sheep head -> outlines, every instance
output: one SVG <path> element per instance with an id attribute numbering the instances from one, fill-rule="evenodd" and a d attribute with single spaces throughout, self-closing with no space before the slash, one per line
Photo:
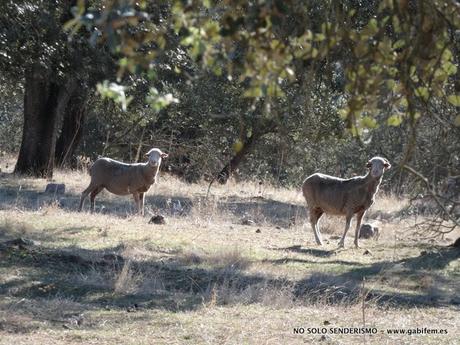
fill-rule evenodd
<path id="1" fill-rule="evenodd" d="M 161 151 L 161 150 L 157 148 L 153 148 L 144 155 L 148 157 L 148 161 L 151 166 L 160 166 L 163 158 L 167 158 L 168 156 L 168 154 Z"/>
<path id="2" fill-rule="evenodd" d="M 391 168 L 391 165 L 387 159 L 380 157 L 373 157 L 373 158 L 369 160 L 366 166 L 366 167 L 370 169 L 370 173 L 372 177 L 376 178 L 380 178 L 383 175 L 384 171 Z"/>

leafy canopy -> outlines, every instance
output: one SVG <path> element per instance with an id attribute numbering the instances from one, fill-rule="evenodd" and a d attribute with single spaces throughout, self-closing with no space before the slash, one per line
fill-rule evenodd
<path id="1" fill-rule="evenodd" d="M 106 42 L 119 57 L 119 79 L 127 72 L 145 71 L 154 76 L 157 58 L 164 52 L 171 40 L 179 40 L 192 58 L 218 75 L 223 75 L 230 79 L 236 78 L 245 89 L 244 96 L 256 100 L 262 99 L 270 103 L 284 98 L 286 86 L 297 80 L 310 68 L 336 63 L 344 77 L 340 114 L 353 134 L 358 135 L 364 130 L 386 123 L 391 126 L 398 126 L 407 119 L 413 127 L 432 102 L 446 102 L 453 106 L 460 106 L 460 95 L 454 91 L 453 84 L 459 74 L 455 31 L 460 28 L 460 8 L 455 0 L 415 1 L 402 0 L 362 1 L 287 1 L 265 0 L 256 1 L 236 0 L 184 0 L 151 2 L 144 0 L 106 0 L 92 4 L 81 0 L 73 11 L 75 18 L 66 24 L 66 28 L 75 34 L 84 25 L 91 33 L 91 41 L 95 44 L 100 41 Z M 171 96 L 157 98 L 161 103 L 157 109 L 177 100 Z M 451 124 L 460 125 L 458 115 Z M 182 73 L 176 66 L 176 73 Z"/>

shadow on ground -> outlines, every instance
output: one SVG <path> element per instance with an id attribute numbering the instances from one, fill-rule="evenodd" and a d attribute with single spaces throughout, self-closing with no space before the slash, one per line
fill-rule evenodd
<path id="1" fill-rule="evenodd" d="M 452 262 L 460 258 L 460 249 L 451 247 L 432 246 L 429 251 L 423 251 L 419 256 L 407 258 L 392 262 L 388 261 L 383 261 L 370 264 L 357 264 L 334 260 L 329 263 L 352 266 L 348 271 L 338 274 L 318 273 L 304 279 L 297 283 L 295 295 L 302 296 L 311 291 L 324 291 L 324 295 L 328 295 L 327 302 L 338 298 L 356 302 L 363 297 L 363 290 L 366 298 L 383 305 L 392 305 L 399 307 L 453 305 L 460 305 L 460 287 L 457 283 L 460 279 L 460 272 L 453 272 L 447 275 L 439 271 L 445 268 Z M 406 292 L 401 291 L 398 287 L 398 283 L 406 284 L 410 281 L 415 285 L 413 290 L 406 287 Z M 321 294 L 317 294 L 317 298 L 322 299 Z M 392 290 L 396 292 L 388 292 Z"/>
<path id="2" fill-rule="evenodd" d="M 282 294 L 284 299 L 293 304 L 312 303 L 343 304 L 358 303 L 364 298 L 381 305 L 408 308 L 459 304 L 460 289 L 458 285 L 459 273 L 449 277 L 441 275 L 438 271 L 460 257 L 460 252 L 457 248 L 435 247 L 419 256 L 395 262 L 380 262 L 367 265 L 335 260 L 329 263 L 345 264 L 349 270 L 340 274 L 313 272 L 301 280 L 275 279 L 268 275 L 248 273 L 245 269 L 253 263 L 242 258 L 203 267 L 196 264 L 207 260 L 196 255 L 192 260 L 177 253 L 153 260 L 133 260 L 123 257 L 124 246 L 119 246 L 102 250 L 89 250 L 76 247 L 69 247 L 59 250 L 43 246 L 34 241 L 18 238 L 13 239 L 4 229 L 0 234 L 0 272 L 15 272 L 15 277 L 0 282 L 0 296 L 39 305 L 32 311 L 25 305 L 16 302 L 0 303 L 0 312 L 13 309 L 17 314 L 57 323 L 53 314 L 46 312 L 47 304 L 54 299 L 73 301 L 79 305 L 77 314 L 89 310 L 116 310 L 120 312 L 134 312 L 144 309 L 161 309 L 176 312 L 196 309 L 211 301 L 220 305 L 239 303 L 271 303 Z M 442 293 L 442 286 L 437 286 L 438 294 L 431 289 L 421 289 L 412 293 L 392 292 L 382 288 L 388 277 L 405 277 L 409 275 L 434 276 L 438 284 L 453 289 L 450 294 Z M 330 252 L 296 247 L 289 247 L 279 249 L 303 254 L 306 258 L 292 258 L 301 262 L 306 262 L 315 258 L 334 258 Z M 369 291 L 367 286 L 361 286 L 364 278 L 368 282 L 381 281 Z M 42 312 L 37 315 L 37 309 L 43 308 Z M 274 261 L 275 265 L 286 263 Z"/>
<path id="3" fill-rule="evenodd" d="M 299 245 L 295 245 L 290 247 L 282 248 L 273 248 L 273 250 L 291 252 L 304 254 L 311 255 L 316 257 L 325 258 L 330 257 L 336 255 L 336 252 L 333 250 L 314 249 L 312 248 L 303 248 Z"/>
<path id="4" fill-rule="evenodd" d="M 207 199 L 203 197 L 192 198 L 180 196 L 162 195 L 156 194 L 153 187 L 151 194 L 146 196 L 146 208 L 148 212 L 153 214 L 160 213 L 171 216 L 185 216 L 191 213 L 194 208 L 206 209 L 213 208 L 219 212 L 232 215 L 238 223 L 244 218 L 248 218 L 258 223 L 267 223 L 276 226 L 289 227 L 300 219 L 302 223 L 306 218 L 306 212 L 305 207 L 293 204 L 281 202 L 261 197 L 245 198 L 228 197 L 219 199 Z M 58 207 L 67 211 L 77 211 L 80 199 L 80 195 L 68 193 L 61 195 L 39 191 L 33 186 L 25 184 L 18 186 L 11 186 L 4 183 L 0 187 L 0 210 L 15 207 L 30 210 L 37 210 L 41 208 L 51 206 Z M 136 212 L 131 195 L 114 199 L 107 199 L 102 192 L 96 199 L 96 213 L 108 214 L 121 217 L 132 215 Z M 87 198 L 84 207 L 85 212 L 89 210 L 89 198 Z M 5 174 L 1 177 L 14 181 L 11 174 Z"/>
<path id="5" fill-rule="evenodd" d="M 69 318 L 89 310 L 115 310 L 119 312 L 134 312 L 144 309 L 162 309 L 174 312 L 198 309 L 210 302 L 218 305 L 233 304 L 274 303 L 278 300 L 284 303 L 298 304 L 325 303 L 335 305 L 360 302 L 363 298 L 381 305 L 412 308 L 460 304 L 460 272 L 445 274 L 444 269 L 452 262 L 460 258 L 459 248 L 430 246 L 418 256 L 394 262 L 387 261 L 365 264 L 336 259 L 336 252 L 292 246 L 273 250 L 286 252 L 288 257 L 281 259 L 261 259 L 262 263 L 281 265 L 293 262 L 301 264 L 317 264 L 317 271 L 310 272 L 301 280 L 274 278 L 266 274 L 249 273 L 246 269 L 254 263 L 239 257 L 235 260 L 218 260 L 214 263 L 198 254 L 191 259 L 179 252 L 157 255 L 155 259 L 135 260 L 123 256 L 125 248 L 121 246 L 99 250 L 88 250 L 76 246 L 59 249 L 44 246 L 37 242 L 16 238 L 18 234 L 5 227 L 0 230 L 0 272 L 6 274 L 0 278 L 0 312 L 10 313 L 12 309 L 17 316 L 49 322 L 53 324 L 61 322 L 50 310 L 53 302 L 71 304 L 67 308 L 71 314 Z M 241 217 L 250 214 L 258 220 L 288 226 L 294 217 L 305 217 L 304 207 L 261 198 L 244 199 L 227 198 L 215 201 L 219 210 Z M 61 197 L 38 192 L 28 185 L 21 188 L 0 187 L 0 209 L 8 209 L 14 206 L 34 210 L 51 203 L 57 203 L 61 209 L 72 211 L 76 209 L 79 199 L 79 195 L 67 194 Z M 161 195 L 150 195 L 146 203 L 159 212 L 178 216 L 189 214 L 198 201 L 187 198 Z M 131 200 L 127 199 L 125 203 L 103 199 L 99 202 L 110 215 L 124 216 L 128 213 Z M 403 292 L 388 288 L 394 286 L 394 278 L 405 282 L 409 279 L 426 283 L 417 285 L 415 291 Z M 338 273 L 318 269 L 324 260 L 326 264 L 342 265 L 346 270 Z M 76 226 L 59 229 L 64 233 L 86 231 L 85 227 Z M 35 241 L 45 240 L 49 246 L 58 238 L 44 238 L 45 234 L 36 234 Z M 14 327 L 0 322 L 0 330 L 14 331 Z M 19 328 L 15 330 L 26 332 L 27 328 Z"/>

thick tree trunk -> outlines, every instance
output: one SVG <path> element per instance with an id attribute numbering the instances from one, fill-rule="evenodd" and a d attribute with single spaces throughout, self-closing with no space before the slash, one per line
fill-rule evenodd
<path id="1" fill-rule="evenodd" d="M 74 95 L 70 100 L 65 111 L 62 129 L 56 144 L 56 152 L 55 156 L 56 166 L 71 166 L 75 151 L 79 144 L 82 137 L 82 130 L 87 111 L 86 104 L 86 95 Z"/>
<path id="2" fill-rule="evenodd" d="M 18 160 L 14 171 L 18 173 L 32 175 L 38 177 L 51 178 L 53 173 L 56 139 L 56 123 L 64 111 L 70 98 L 70 91 L 76 86 L 72 80 L 62 87 L 55 82 L 51 72 L 42 66 L 37 64 L 26 71 L 25 84 L 24 107 L 24 120 L 22 141 Z"/>
<path id="3" fill-rule="evenodd" d="M 25 83 L 24 108 L 24 118 L 22 142 L 18 159 L 15 169 L 16 173 L 30 174 L 39 177 L 47 177 L 52 175 L 52 170 L 54 154 L 52 154 L 56 119 L 56 113 L 58 86 L 50 82 L 50 72 L 41 66 L 35 65 L 30 71 L 26 72 Z"/>
<path id="4" fill-rule="evenodd" d="M 244 140 L 242 148 L 238 151 L 224 167 L 217 176 L 217 181 L 221 184 L 225 184 L 228 180 L 232 173 L 236 170 L 243 159 L 252 149 L 257 139 L 255 135 L 251 135 Z"/>

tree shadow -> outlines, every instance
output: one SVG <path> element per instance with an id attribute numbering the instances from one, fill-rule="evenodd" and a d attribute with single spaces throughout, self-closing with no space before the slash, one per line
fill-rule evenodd
<path id="1" fill-rule="evenodd" d="M 43 191 L 37 191 L 35 186 L 21 184 L 21 186 L 0 186 L 0 209 L 9 209 L 13 207 L 30 210 L 38 210 L 48 206 L 53 206 L 70 212 L 74 212 L 78 210 L 80 199 L 80 195 L 67 192 L 63 194 L 48 193 Z M 189 214 L 193 206 L 192 198 L 178 196 L 170 196 L 154 194 L 146 196 L 146 207 L 169 215 L 185 215 Z M 136 214 L 137 211 L 131 196 L 128 196 L 111 199 L 104 198 L 103 195 L 99 195 L 96 199 L 95 213 L 108 214 L 119 217 L 125 217 Z M 89 212 L 89 198 L 87 198 L 84 205 L 83 212 Z"/>
<path id="2" fill-rule="evenodd" d="M 240 266 L 212 267 L 208 269 L 195 267 L 175 261 L 153 260 L 129 260 L 120 255 L 123 248 L 119 246 L 102 250 L 92 250 L 75 247 L 68 247 L 58 250 L 40 246 L 29 241 L 16 240 L 0 243 L 0 270 L 14 270 L 22 272 L 21 277 L 0 283 L 0 295 L 7 295 L 22 299 L 34 300 L 55 298 L 68 299 L 80 303 L 86 309 L 111 308 L 109 309 L 125 310 L 135 305 L 145 308 L 160 308 L 176 312 L 181 311 L 193 310 L 202 306 L 204 301 L 210 296 L 212 289 L 228 285 L 235 291 L 241 291 L 248 287 L 264 282 L 267 277 L 243 273 Z M 120 288 L 119 284 L 127 286 Z"/>
<path id="3" fill-rule="evenodd" d="M 107 293 L 112 304 L 123 307 L 136 296 L 141 301 L 150 300 L 152 291 L 146 293 L 113 295 L 113 285 L 102 284 L 96 279 L 97 285 L 91 279 L 79 281 L 81 285 L 72 283 L 73 278 L 87 274 L 104 277 L 119 275 L 127 264 L 134 275 L 138 274 L 143 277 L 157 277 L 162 296 L 171 297 L 170 293 L 201 294 L 209 293 L 211 287 L 230 283 L 236 291 L 241 291 L 248 287 L 262 283 L 271 285 L 286 284 L 295 286 L 296 297 L 301 297 L 324 288 L 333 290 L 343 285 L 346 289 L 339 289 L 341 295 L 351 295 L 350 283 L 354 287 L 364 279 L 370 279 L 392 269 L 390 274 L 401 276 L 427 269 L 436 270 L 444 268 L 452 261 L 460 258 L 460 251 L 455 248 L 440 247 L 435 251 L 424 253 L 417 257 L 391 262 L 386 261 L 367 265 L 340 260 L 334 260 L 326 263 L 353 266 L 344 273 L 336 274 L 314 273 L 301 281 L 287 281 L 283 279 L 273 279 L 265 275 L 249 274 L 244 272 L 245 265 L 232 265 L 221 267 L 199 268 L 191 262 L 179 261 L 177 255 L 166 261 L 162 259 L 137 261 L 124 259 L 121 254 L 124 249 L 122 245 L 102 250 L 93 250 L 72 246 L 61 249 L 53 249 L 41 246 L 34 243 L 17 241 L 13 243 L 6 241 L 0 247 L 1 258 L 0 268 L 34 268 L 26 275 L 26 280 L 41 282 L 37 284 L 25 284 L 24 279 L 8 281 L 0 286 L 0 292 L 5 293 L 14 290 L 14 295 L 20 297 L 42 297 L 57 293 L 78 300 L 102 292 Z M 281 264 L 286 262 L 315 263 L 306 259 L 285 258 L 277 260 L 269 260 L 269 262 Z M 291 250 L 307 255 L 318 255 L 318 251 L 301 250 L 296 246 L 280 249 Z M 183 305 L 174 309 L 181 310 L 197 308 L 197 303 Z M 44 290 L 43 285 L 53 285 L 51 290 Z M 413 298 L 412 303 L 419 304 L 419 298 Z M 92 304 L 98 299 L 90 298 Z M 325 257 L 321 250 L 320 257 Z"/>
<path id="4" fill-rule="evenodd" d="M 285 258 L 277 259 L 263 259 L 262 262 L 267 263 L 269 263 L 279 265 L 291 263 L 315 264 L 318 264 L 318 261 L 316 261 L 305 259 L 295 258 L 283 257 Z M 363 266 L 364 264 L 356 262 L 354 262 L 343 260 L 331 260 L 324 262 L 324 264 L 328 264 L 350 266 Z"/>
<path id="5" fill-rule="evenodd" d="M 245 272 L 251 262 L 236 264 L 234 260 L 218 264 L 208 260 L 205 266 L 196 265 L 207 258 L 201 258 L 185 260 L 179 253 L 153 259 L 136 259 L 122 256 L 125 248 L 121 245 L 104 249 L 86 249 L 74 246 L 57 249 L 42 246 L 32 241 L 15 239 L 0 242 L 0 272 L 9 272 L 13 270 L 18 277 L 3 281 L 0 285 L 0 296 L 9 296 L 19 300 L 26 300 L 36 305 L 34 313 L 22 304 L 15 305 L 15 313 L 55 324 L 56 315 L 47 311 L 47 304 L 54 300 L 66 300 L 78 305 L 72 309 L 72 316 L 92 310 L 114 310 L 122 313 L 150 309 L 160 309 L 175 312 L 189 311 L 201 308 L 210 301 L 217 298 L 217 304 L 258 303 L 264 300 L 263 295 L 275 291 L 286 291 L 289 300 L 299 303 L 325 303 L 333 305 L 347 305 L 360 302 L 363 298 L 383 306 L 404 307 L 408 308 L 458 304 L 453 296 L 460 295 L 458 284 L 459 275 L 443 278 L 438 271 L 460 257 L 460 251 L 455 248 L 438 247 L 419 256 L 393 262 L 385 261 L 368 265 L 338 260 L 325 262 L 350 267 L 347 271 L 339 274 L 320 272 L 309 273 L 304 279 L 274 278 L 270 275 Z M 383 284 L 373 284 L 373 288 L 368 291 L 370 282 L 389 277 L 405 277 L 410 274 L 419 274 L 428 269 L 439 284 L 455 287 L 454 294 L 447 299 L 441 293 L 435 294 L 431 291 L 420 290 L 415 293 L 388 291 Z M 325 257 L 323 251 L 301 250 L 296 246 L 280 249 L 293 251 L 306 255 Z M 314 263 L 307 259 L 288 258 L 281 261 L 269 260 L 274 264 L 283 264 L 287 262 Z M 11 304 L 1 303 L 0 310 L 10 310 Z M 363 278 L 369 283 L 362 287 Z M 42 308 L 42 312 L 36 315 L 37 308 Z"/>
<path id="6" fill-rule="evenodd" d="M 308 294 L 315 297 L 319 302 L 325 299 L 328 303 L 355 302 L 363 298 L 373 301 L 380 305 L 392 305 L 396 307 L 417 307 L 447 305 L 459 305 L 460 288 L 458 284 L 460 277 L 460 272 L 448 276 L 438 271 L 447 267 L 451 262 L 460 258 L 460 250 L 457 248 L 437 246 L 432 248 L 430 252 L 424 251 L 418 256 L 399 260 L 394 262 L 386 261 L 365 265 L 357 265 L 344 273 L 338 274 L 315 273 L 296 284 L 295 293 L 297 297 Z M 392 280 L 407 281 L 412 276 L 415 283 L 420 280 L 418 291 L 409 292 L 395 291 L 385 282 Z M 368 281 L 367 287 L 372 286 L 370 291 L 364 292 L 363 281 Z M 423 280 L 428 280 L 428 286 L 423 287 Z"/>
<path id="7" fill-rule="evenodd" d="M 295 224 L 298 219 L 306 219 L 307 212 L 305 207 L 295 204 L 278 201 L 261 197 L 254 197 L 246 199 L 230 198 L 224 201 L 220 201 L 218 204 L 219 209 L 230 213 L 238 217 L 248 215 L 253 218 L 254 221 L 261 223 L 266 222 L 278 226 L 285 227 L 289 227 Z"/>
<path id="8" fill-rule="evenodd" d="M 214 203 L 214 207 L 220 212 L 231 215 L 239 221 L 242 217 L 248 217 L 258 223 L 267 223 L 275 226 L 290 227 L 299 219 L 305 219 L 306 215 L 305 207 L 294 204 L 286 203 L 260 197 L 254 198 L 240 198 L 232 197 L 215 200 L 207 200 L 203 197 L 187 197 L 175 195 L 164 195 L 153 193 L 147 194 L 145 204 L 147 213 L 159 213 L 170 216 L 188 216 L 196 206 L 207 207 L 208 203 Z M 11 186 L 2 184 L 0 188 L 0 209 L 10 209 L 14 207 L 35 211 L 49 206 L 58 208 L 74 213 L 78 208 L 81 195 L 68 192 L 64 194 L 47 193 L 43 191 L 37 191 L 35 186 L 24 184 L 17 186 Z M 104 195 L 105 191 L 96 198 L 95 213 L 108 214 L 119 217 L 126 217 L 136 214 L 137 210 L 131 196 L 108 198 Z M 84 205 L 83 212 L 89 212 L 89 198 L 87 198 Z"/>
<path id="9" fill-rule="evenodd" d="M 298 253 L 307 255 L 311 255 L 317 257 L 326 258 L 337 255 L 335 250 L 334 250 L 312 249 L 314 248 L 304 248 L 303 249 L 301 245 L 296 245 L 287 247 L 279 248 L 270 248 L 273 250 L 280 251 L 284 251 Z"/>
<path id="10" fill-rule="evenodd" d="M 432 246 L 431 251 L 426 250 L 422 251 L 418 257 L 407 259 L 400 260 L 399 263 L 403 264 L 410 269 L 420 269 L 431 270 L 435 269 L 439 270 L 443 269 L 453 261 L 460 258 L 460 248 L 441 246 Z"/>
<path id="11" fill-rule="evenodd" d="M 356 263 L 334 259 L 336 251 L 330 250 L 303 248 L 299 245 L 272 249 L 306 256 L 261 261 L 280 265 L 291 262 L 310 264 L 319 264 L 308 257 L 328 259 L 325 263 L 346 266 L 346 271 L 338 273 L 310 272 L 301 280 L 275 278 L 266 274 L 247 273 L 245 265 L 235 265 L 234 261 L 223 265 L 212 263 L 206 266 L 197 264 L 203 260 L 181 260 L 177 252 L 147 260 L 131 259 L 123 256 L 124 246 L 118 246 L 97 250 L 86 249 L 75 246 L 55 249 L 34 242 L 0 243 L 0 270 L 6 272 L 20 272 L 19 277 L 0 282 L 0 296 L 10 296 L 35 302 L 45 311 L 47 301 L 59 298 L 76 302 L 80 311 L 109 308 L 120 312 L 139 309 L 164 309 L 174 312 L 196 310 L 217 296 L 217 304 L 246 303 L 257 303 L 261 301 L 260 295 L 272 291 L 287 291 L 289 299 L 301 303 L 324 302 L 330 304 L 356 303 L 363 298 L 384 305 L 404 306 L 408 308 L 448 304 L 456 304 L 455 296 L 460 296 L 458 283 L 460 277 L 458 272 L 445 277 L 439 272 L 460 257 L 458 248 L 431 247 L 418 256 L 393 262 L 386 261 L 369 264 Z M 222 213 L 226 210 L 237 217 L 251 212 L 259 216 L 261 221 L 269 220 L 276 224 L 286 224 L 294 216 L 303 214 L 305 207 L 260 198 L 242 201 L 230 198 L 216 202 Z M 38 192 L 27 188 L 20 191 L 1 187 L 0 208 L 7 208 L 23 199 L 24 206 L 34 210 L 50 201 L 57 201 L 61 209 L 73 211 L 77 208 L 79 195 L 67 194 L 61 197 Z M 148 198 L 148 203 L 162 212 L 177 216 L 189 214 L 195 205 L 190 198 L 152 194 Z M 412 275 L 422 278 L 424 274 L 430 276 L 439 285 L 411 293 L 391 291 L 383 280 L 389 276 L 403 278 Z M 104 199 L 100 202 L 111 215 L 118 216 L 126 215 L 127 205 L 131 200 L 127 198 L 126 203 Z M 26 235 L 37 241 L 47 241 L 51 245 L 59 237 L 40 232 L 34 232 Z M 63 234 L 70 232 L 78 233 L 91 229 L 84 226 L 73 226 L 59 229 Z M 11 239 L 18 235 L 6 227 L 0 230 L 0 240 Z M 23 305 L 15 306 L 16 310 L 32 317 L 36 316 Z M 368 291 L 366 286 L 362 286 L 363 280 L 381 282 Z M 52 316 L 42 312 L 39 317 L 53 323 Z M 452 295 L 443 295 L 443 286 L 453 288 Z M 7 311 L 11 306 L 4 302 L 0 307 Z"/>
<path id="12" fill-rule="evenodd" d="M 25 224 L 18 223 L 14 223 L 7 221 L 3 223 L 0 223 L 0 239 L 11 239 L 20 237 L 25 236 L 30 240 L 42 242 L 42 241 L 51 243 L 59 240 L 63 240 L 68 239 L 68 234 L 74 234 L 83 233 L 87 231 L 91 231 L 95 228 L 91 226 L 72 226 L 65 228 L 54 228 L 50 227 L 46 232 L 36 229 L 29 225 Z"/>

